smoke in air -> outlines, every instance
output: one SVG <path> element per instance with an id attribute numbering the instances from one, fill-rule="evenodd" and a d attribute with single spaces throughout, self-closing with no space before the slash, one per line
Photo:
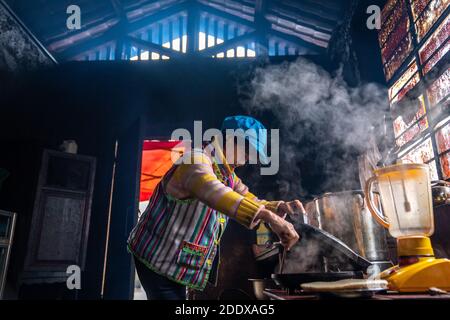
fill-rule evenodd
<path id="1" fill-rule="evenodd" d="M 319 66 L 302 58 L 292 62 L 257 68 L 249 85 L 242 89 L 244 106 L 250 114 L 270 113 L 280 129 L 280 170 L 277 183 L 281 196 L 296 197 L 307 194 L 301 185 L 302 173 L 299 167 L 295 165 L 305 160 L 312 160 L 319 166 L 324 179 L 318 182 L 323 192 L 343 190 L 354 187 L 357 180 L 357 166 L 349 165 L 356 160 L 356 156 L 367 148 L 371 139 L 380 139 L 383 135 L 383 117 L 388 107 L 386 89 L 375 83 L 367 83 L 355 88 L 347 86 L 339 71 L 332 75 Z"/>

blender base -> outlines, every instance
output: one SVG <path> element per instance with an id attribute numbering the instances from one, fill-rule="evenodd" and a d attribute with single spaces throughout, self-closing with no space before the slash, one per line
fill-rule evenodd
<path id="1" fill-rule="evenodd" d="M 404 266 L 397 265 L 384 271 L 380 275 L 381 279 L 388 280 L 388 285 L 390 290 L 401 292 L 427 292 L 432 286 L 446 291 L 450 291 L 450 260 L 446 259 L 436 259 L 432 257 L 419 258 L 419 261 L 410 265 Z"/>

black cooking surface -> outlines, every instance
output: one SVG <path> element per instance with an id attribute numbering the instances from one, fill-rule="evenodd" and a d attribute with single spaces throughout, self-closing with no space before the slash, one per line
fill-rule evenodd
<path id="1" fill-rule="evenodd" d="M 315 273 L 330 272 L 338 273 L 347 272 L 365 272 L 372 263 L 355 252 L 344 243 L 332 235 L 322 230 L 301 222 L 294 222 L 295 227 L 300 236 L 300 240 L 286 255 L 281 273 L 294 273 L 299 274 L 317 272 Z"/>
<path id="2" fill-rule="evenodd" d="M 335 281 L 352 278 L 358 279 L 362 279 L 364 275 L 362 271 L 356 271 L 354 272 L 348 271 L 346 272 L 327 272 L 323 273 L 317 272 L 293 273 L 289 274 L 288 273 L 282 274 L 272 274 L 272 278 L 279 287 L 290 289 L 300 289 L 300 285 L 304 283 L 314 282 L 319 281 Z"/>

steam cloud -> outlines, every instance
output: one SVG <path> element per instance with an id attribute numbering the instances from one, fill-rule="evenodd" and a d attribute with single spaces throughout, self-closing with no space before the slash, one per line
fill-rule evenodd
<path id="1" fill-rule="evenodd" d="M 323 191 L 338 191 L 329 189 L 337 187 L 341 190 L 355 187 L 354 181 L 357 181 L 357 165 L 348 165 L 356 159 L 356 155 L 366 150 L 369 140 L 383 137 L 383 116 L 387 109 L 387 91 L 379 85 L 374 83 L 363 84 L 355 88 L 349 87 L 339 71 L 333 76 L 318 65 L 301 58 L 293 62 L 257 68 L 249 86 L 240 91 L 245 91 L 244 106 L 250 114 L 271 113 L 279 126 L 281 138 L 280 145 L 280 170 L 278 184 L 281 196 L 296 197 L 306 194 L 300 185 L 301 177 L 300 169 L 295 164 L 309 157 L 324 167 L 320 168 L 327 180 L 320 183 Z M 312 149 L 298 143 L 302 141 L 311 141 L 320 147 Z M 340 154 L 335 154 L 338 148 Z"/>
<path id="2" fill-rule="evenodd" d="M 280 170 L 277 183 L 280 198 L 287 199 L 299 198 L 306 195 L 310 195 L 308 191 L 303 189 L 301 183 L 303 173 L 297 164 L 307 160 L 312 161 L 323 174 L 324 180 L 318 182 L 321 192 L 337 191 L 360 188 L 358 176 L 357 156 L 372 146 L 371 142 L 383 140 L 385 134 L 383 121 L 388 105 L 386 88 L 374 83 L 368 83 L 355 87 L 349 87 L 344 80 L 340 71 L 332 75 L 321 67 L 300 57 L 294 62 L 257 68 L 251 81 L 247 87 L 241 87 L 241 94 L 245 95 L 243 103 L 249 114 L 268 114 L 273 116 L 273 120 L 280 130 Z M 320 271 L 315 264 L 318 258 L 320 244 L 304 243 L 294 247 L 284 269 L 286 273 L 292 273 L 310 271 Z"/>

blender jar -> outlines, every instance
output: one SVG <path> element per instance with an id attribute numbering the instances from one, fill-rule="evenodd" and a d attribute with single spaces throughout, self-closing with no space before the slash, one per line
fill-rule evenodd
<path id="1" fill-rule="evenodd" d="M 371 212 L 380 223 L 387 228 L 392 236 L 397 238 L 415 236 L 430 236 L 434 231 L 434 226 L 432 202 L 430 178 L 428 165 L 424 164 L 399 164 L 378 169 L 374 171 L 374 176 L 367 181 L 366 186 L 366 196 L 369 196 L 368 206 Z M 372 187 L 374 182 L 378 182 L 378 188 L 380 195 L 384 215 L 379 211 L 373 203 L 373 199 Z"/>

